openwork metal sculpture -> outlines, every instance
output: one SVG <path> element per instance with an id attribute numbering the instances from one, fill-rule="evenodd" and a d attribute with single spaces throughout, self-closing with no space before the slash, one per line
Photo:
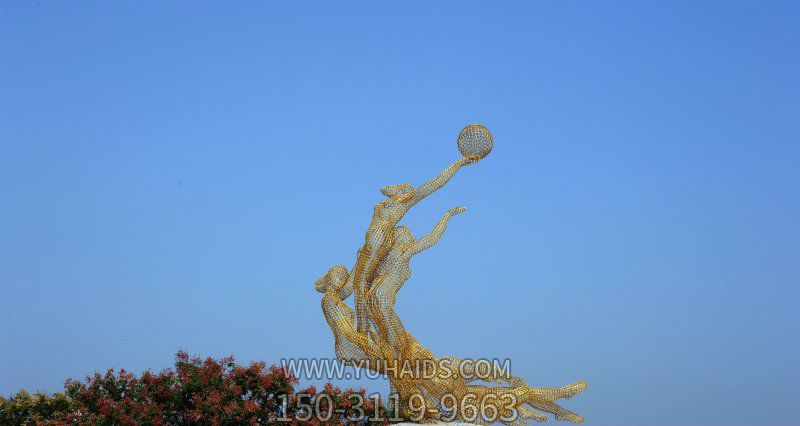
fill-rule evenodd
<path id="1" fill-rule="evenodd" d="M 315 283 L 316 290 L 323 293 L 322 308 L 326 319 L 334 335 L 337 358 L 346 364 L 368 369 L 387 376 L 396 395 L 397 408 L 401 417 L 425 422 L 459 419 L 481 424 L 499 422 L 509 425 L 525 424 L 525 420 L 545 421 L 548 417 L 541 412 L 552 413 L 556 419 L 581 423 L 584 417 L 558 406 L 555 401 L 562 398 L 569 398 L 587 388 L 586 382 L 578 381 L 559 388 L 531 388 L 522 378 L 512 375 L 495 364 L 484 365 L 483 374 L 476 374 L 482 364 L 451 357 L 436 357 L 406 330 L 394 309 L 397 292 L 411 276 L 410 262 L 413 256 L 435 245 L 443 235 L 451 218 L 465 211 L 462 206 L 448 210 L 429 234 L 417 239 L 407 227 L 397 225 L 411 207 L 443 186 L 463 167 L 474 164 L 489 154 L 493 146 L 493 139 L 489 129 L 475 123 L 462 129 L 456 142 L 462 156 L 433 179 L 417 188 L 407 184 L 390 185 L 380 190 L 387 198 L 374 206 L 374 213 L 366 234 L 364 244 L 358 252 L 355 266 L 350 270 L 343 266 L 334 266 Z M 352 294 L 355 300 L 355 313 L 344 301 Z M 479 379 L 496 385 L 474 384 Z"/>

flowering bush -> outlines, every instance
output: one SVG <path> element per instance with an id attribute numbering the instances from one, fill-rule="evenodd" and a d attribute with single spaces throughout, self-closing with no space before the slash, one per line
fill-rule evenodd
<path id="1" fill-rule="evenodd" d="M 294 426 L 299 424 L 326 425 L 379 423 L 386 424 L 390 415 L 378 400 L 365 398 L 365 391 L 348 389 L 344 391 L 328 383 L 320 394 L 314 386 L 297 391 L 293 387 L 299 383 L 286 369 L 257 362 L 245 367 L 237 365 L 232 357 L 219 359 L 192 357 L 181 351 L 176 354 L 175 369 L 167 369 L 157 374 L 146 371 L 139 377 L 124 370 L 116 371 L 112 369 L 103 374 L 96 373 L 83 381 L 67 380 L 63 393 L 50 395 L 39 393 L 32 395 L 23 390 L 8 398 L 0 397 L 0 425 L 209 425 L 213 426 L 283 424 Z"/>

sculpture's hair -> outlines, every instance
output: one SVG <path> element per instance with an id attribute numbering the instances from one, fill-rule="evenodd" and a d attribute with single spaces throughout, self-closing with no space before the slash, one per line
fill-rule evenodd
<path id="1" fill-rule="evenodd" d="M 406 194 L 410 193 L 414 191 L 414 187 L 409 184 L 405 183 L 403 184 L 390 185 L 384 187 L 380 190 L 382 194 L 388 197 L 392 197 L 398 195 Z"/>
<path id="2" fill-rule="evenodd" d="M 321 293 L 325 293 L 330 285 L 333 290 L 338 292 L 347 282 L 350 274 L 346 267 L 338 265 L 331 268 L 320 278 L 315 283 L 315 289 Z"/>

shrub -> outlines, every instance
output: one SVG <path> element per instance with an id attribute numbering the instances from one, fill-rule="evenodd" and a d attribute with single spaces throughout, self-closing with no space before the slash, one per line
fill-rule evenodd
<path id="1" fill-rule="evenodd" d="M 381 419 L 379 423 L 386 424 L 390 415 L 380 403 L 375 407 L 372 399 L 366 398 L 364 390 L 341 389 L 330 384 L 320 394 L 314 386 L 297 391 L 293 388 L 299 381 L 285 369 L 274 365 L 269 367 L 263 362 L 255 362 L 246 367 L 237 365 L 232 357 L 219 359 L 192 357 L 181 351 L 176 354 L 175 368 L 164 370 L 157 374 L 146 371 L 139 377 L 124 370 L 111 369 L 102 374 L 96 372 L 83 381 L 66 380 L 64 392 L 51 395 L 40 393 L 32 395 L 23 390 L 8 398 L 0 397 L 0 425 L 171 425 L 212 426 L 286 424 L 292 426 L 304 423 L 312 425 L 365 424 L 371 422 L 370 417 Z M 359 412 L 353 404 L 360 398 L 363 412 Z"/>

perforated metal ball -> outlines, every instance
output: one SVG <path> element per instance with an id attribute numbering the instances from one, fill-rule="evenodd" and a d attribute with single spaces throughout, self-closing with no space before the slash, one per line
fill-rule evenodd
<path id="1" fill-rule="evenodd" d="M 491 133 L 488 128 L 480 124 L 472 124 L 465 127 L 460 131 L 457 142 L 459 150 L 464 157 L 474 160 L 479 160 L 485 157 L 491 152 L 493 145 L 493 138 Z"/>

